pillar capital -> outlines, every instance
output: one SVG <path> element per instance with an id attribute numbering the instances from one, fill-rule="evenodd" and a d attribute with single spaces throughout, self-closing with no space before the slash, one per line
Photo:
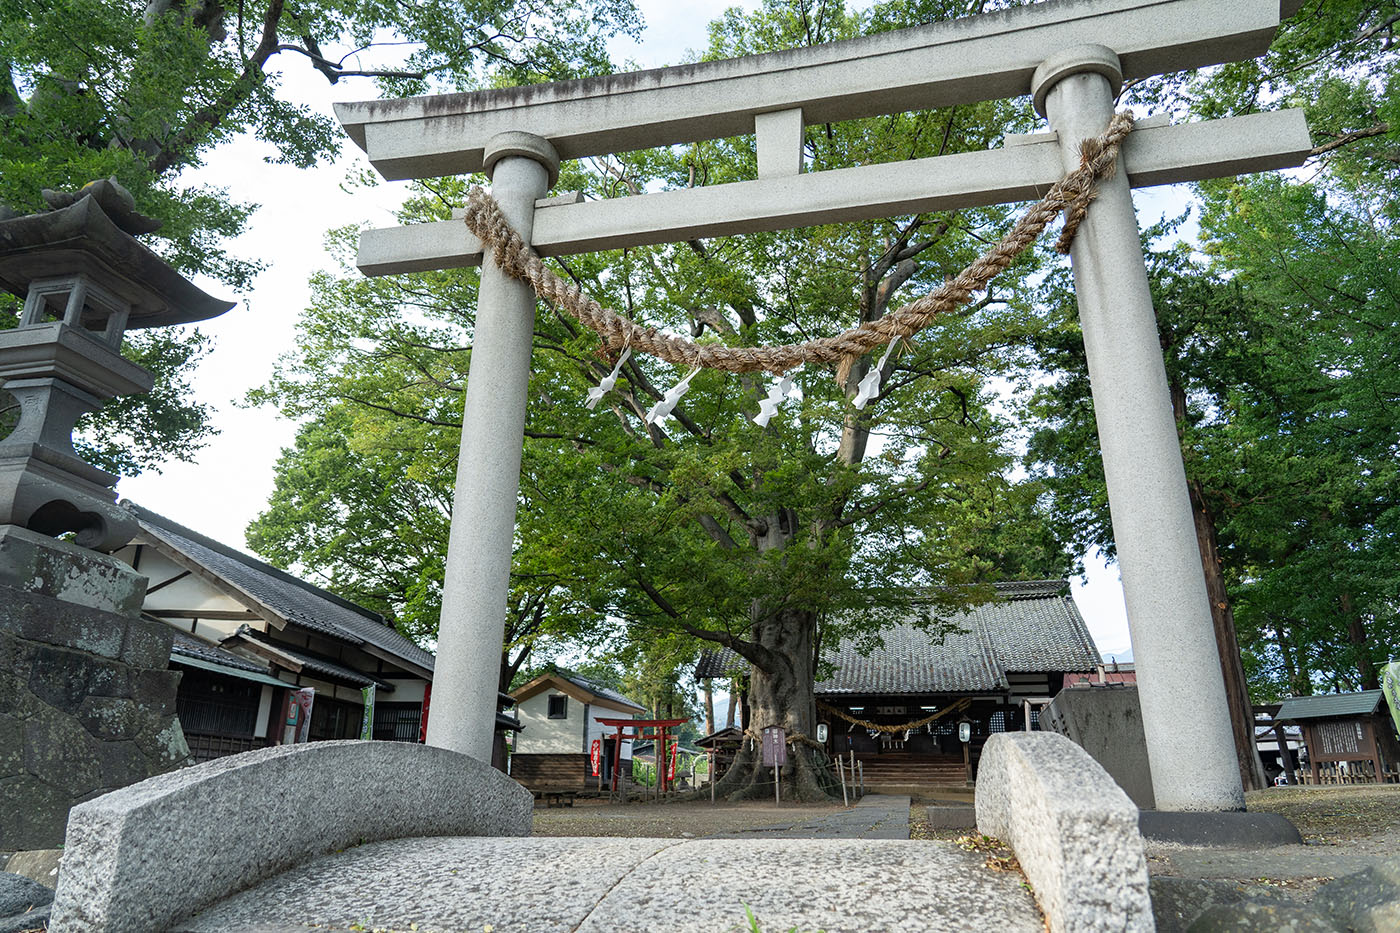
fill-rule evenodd
<path id="1" fill-rule="evenodd" d="M 558 180 L 560 161 L 558 153 L 549 140 L 531 133 L 520 131 L 506 131 L 493 136 L 484 146 L 483 169 L 488 178 L 493 177 L 496 165 L 501 159 L 514 156 L 530 158 L 545 167 L 548 175 L 548 187 L 552 188 Z"/>
<path id="2" fill-rule="evenodd" d="M 1035 111 L 1042 117 L 1046 116 L 1046 99 L 1051 89 L 1061 80 L 1074 74 L 1091 73 L 1102 75 L 1108 80 L 1115 96 L 1121 90 L 1123 79 L 1122 71 L 1118 56 L 1112 49 L 1098 44 L 1083 44 L 1064 49 L 1044 60 L 1037 68 L 1032 76 L 1031 87 Z"/>

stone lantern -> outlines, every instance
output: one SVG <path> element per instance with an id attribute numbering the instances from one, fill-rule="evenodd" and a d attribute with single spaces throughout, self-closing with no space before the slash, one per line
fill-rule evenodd
<path id="1" fill-rule="evenodd" d="M 174 629 L 140 615 L 148 580 L 110 553 L 133 538 L 137 524 L 115 501 L 116 476 L 82 461 L 71 444 L 76 420 L 115 396 L 150 391 L 152 376 L 118 353 L 127 328 L 183 324 L 215 317 L 233 306 L 200 291 L 134 237 L 159 225 L 136 212 L 130 195 L 113 181 L 101 181 L 72 194 L 44 192 L 52 211 L 0 220 L 0 287 L 24 299 L 18 327 L 0 332 L 0 387 L 18 401 L 19 418 L 0 444 L 0 850 L 48 849 L 62 844 L 68 811 L 75 804 L 191 761 L 175 707 L 180 673 L 168 669 Z"/>
<path id="2" fill-rule="evenodd" d="M 72 447 L 72 432 L 78 419 L 114 396 L 150 391 L 151 376 L 118 353 L 126 329 L 188 323 L 213 318 L 233 305 L 206 295 L 131 235 L 153 231 L 160 224 L 135 212 L 131 196 L 113 181 L 99 181 L 74 194 L 44 193 L 54 210 L 0 222 L 0 287 L 25 299 L 18 328 L 0 332 L 0 381 L 21 407 L 16 428 L 0 442 L 0 525 L 17 525 L 50 537 L 72 531 L 79 546 L 105 552 L 124 545 L 134 533 L 134 521 L 114 503 L 117 477 L 80 460 Z"/>

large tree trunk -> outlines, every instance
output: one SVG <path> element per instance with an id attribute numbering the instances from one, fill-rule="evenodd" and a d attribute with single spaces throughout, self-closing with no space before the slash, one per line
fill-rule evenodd
<path id="1" fill-rule="evenodd" d="M 1305 661 L 1294 652 L 1289 630 L 1281 623 L 1277 623 L 1274 628 L 1277 642 L 1283 662 L 1289 688 L 1293 696 L 1307 696 L 1313 693 L 1310 672 L 1306 669 Z"/>
<path id="2" fill-rule="evenodd" d="M 739 698 L 739 689 L 736 677 L 731 683 L 728 695 L 727 711 L 725 723 L 725 727 L 735 726 L 739 724 L 736 715 L 736 711 Z"/>
<path id="3" fill-rule="evenodd" d="M 1240 654 L 1236 629 L 1223 575 L 1214 517 L 1206 503 L 1201 483 L 1192 478 L 1188 483 L 1194 526 L 1207 592 L 1230 716 L 1238 766 L 1243 787 L 1247 790 L 1264 788 L 1268 786 L 1254 736 L 1254 716 Z M 1174 378 L 1169 385 L 1173 411 L 1180 432 L 1185 427 L 1187 414 L 1185 392 Z"/>
<path id="4" fill-rule="evenodd" d="M 771 654 L 770 669 L 753 666 L 749 691 L 749 717 L 745 732 L 757 735 L 770 726 L 782 727 L 789 738 L 802 737 L 815 740 L 815 704 L 810 670 L 812 642 L 816 627 L 816 615 L 809 611 L 786 609 L 773 614 L 762 614 L 762 608 L 756 606 L 753 641 Z M 824 802 L 840 796 L 829 755 L 799 739 L 788 747 L 787 765 L 779 771 L 783 799 Z M 717 793 L 729 799 L 770 798 L 773 794 L 773 768 L 763 766 L 759 744 L 751 738 L 744 743 L 734 763 L 716 786 Z"/>
<path id="5" fill-rule="evenodd" d="M 764 769 L 756 738 L 765 727 L 781 726 L 790 737 L 801 737 L 789 746 L 788 763 L 780 773 L 786 799 L 826 802 L 843 797 L 830 758 L 824 749 L 815 746 L 814 674 L 817 661 L 817 616 L 814 611 L 788 607 L 773 612 L 756 603 L 751 610 L 750 653 L 752 669 L 747 692 L 742 696 L 743 726 L 747 737 L 732 767 L 716 785 L 716 791 L 730 800 L 772 796 L 773 769 Z M 913 245 L 910 238 L 925 225 L 920 217 L 906 225 L 875 261 L 866 263 L 860 297 L 860 320 L 864 323 L 882 318 L 896 290 L 919 270 L 915 258 L 949 230 L 947 222 L 940 224 L 935 238 Z M 797 511 L 781 508 L 775 514 L 747 521 L 751 545 L 764 554 L 824 538 L 839 521 L 845 502 L 837 502 L 830 513 L 799 535 Z M 844 419 L 835 459 L 847 468 L 858 467 L 864 461 L 869 434 L 869 413 L 850 409 Z M 864 356 L 849 367 L 837 367 L 848 399 L 853 397 L 871 362 Z M 761 472 L 753 478 L 755 491 L 763 484 Z M 881 381 L 894 369 L 891 361 Z M 751 308 L 745 325 L 753 321 Z"/>
<path id="6" fill-rule="evenodd" d="M 1355 611 L 1353 599 L 1349 592 L 1342 592 L 1340 599 L 1341 609 L 1347 623 L 1347 637 L 1355 652 L 1357 668 L 1362 690 L 1380 690 L 1379 672 L 1370 656 L 1366 629 L 1360 614 Z"/>
<path id="7" fill-rule="evenodd" d="M 1233 613 L 1224 581 L 1214 517 L 1205 502 L 1200 482 L 1192 479 L 1188 484 L 1197 538 L 1229 707 L 1239 770 L 1245 790 L 1258 790 L 1268 786 L 1254 736 L 1254 716 L 1242 663 Z"/>
<path id="8" fill-rule="evenodd" d="M 711 735 L 716 731 L 714 698 L 712 680 L 708 678 L 704 681 L 703 689 L 705 722 L 705 735 Z"/>

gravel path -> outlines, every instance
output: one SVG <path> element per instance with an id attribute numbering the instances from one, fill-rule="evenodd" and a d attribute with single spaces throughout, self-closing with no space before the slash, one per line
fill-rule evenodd
<path id="1" fill-rule="evenodd" d="M 772 801 L 731 803 L 688 802 L 615 804 L 579 801 L 571 808 L 535 809 L 533 836 L 575 836 L 665 838 L 697 838 L 746 830 L 795 825 L 804 821 L 844 811 L 842 806 L 789 804 L 775 806 Z"/>
<path id="2" fill-rule="evenodd" d="M 871 795 L 854 806 L 788 804 L 776 805 L 770 801 L 723 803 L 694 802 L 613 804 L 580 800 L 573 808 L 536 809 L 533 836 L 672 838 L 909 838 L 909 798 Z"/>

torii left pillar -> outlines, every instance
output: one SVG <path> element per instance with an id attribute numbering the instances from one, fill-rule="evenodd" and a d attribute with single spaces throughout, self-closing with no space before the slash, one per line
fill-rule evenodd
<path id="1" fill-rule="evenodd" d="M 513 545 L 530 371 L 535 302 L 532 287 L 503 273 L 488 256 L 482 266 L 440 617 L 432 710 L 426 742 L 490 763 Z M 558 179 L 559 156 L 547 140 L 525 132 L 506 132 L 493 137 L 486 146 L 485 169 L 492 182 L 492 194 L 508 220 L 527 244 L 532 236 L 535 204 Z"/>

